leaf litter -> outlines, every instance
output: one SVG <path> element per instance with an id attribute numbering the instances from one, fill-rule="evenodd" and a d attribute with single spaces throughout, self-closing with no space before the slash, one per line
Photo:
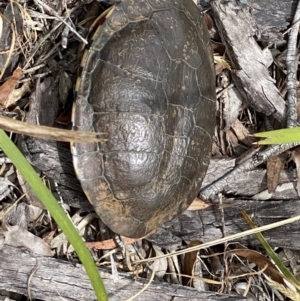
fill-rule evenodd
<path id="1" fill-rule="evenodd" d="M 63 49 L 78 39 L 85 41 L 85 36 L 80 34 L 81 26 L 74 29 L 72 14 L 76 13 L 81 10 L 80 1 L 76 1 L 58 4 L 52 3 L 58 7 L 56 11 L 41 0 L 33 2 L 28 2 L 28 6 L 24 7 L 19 3 L 10 1 L 0 16 L 0 45 L 4 45 L 0 51 L 1 78 L 0 95 L 0 103 L 3 108 L 3 114 L 13 114 L 17 120 L 23 117 L 17 110 L 27 111 L 28 102 L 28 93 L 33 89 L 38 78 L 42 79 L 47 76 L 61 73 L 59 84 L 59 97 L 64 104 L 76 76 L 76 67 L 79 63 L 76 53 L 68 58 Z M 232 288 L 245 281 L 249 283 L 253 295 L 260 295 L 260 291 L 255 289 L 255 285 L 260 287 L 262 280 L 260 272 L 264 269 L 268 270 L 272 265 L 264 255 L 259 253 L 256 257 L 252 255 L 254 251 L 247 249 L 237 249 L 234 244 L 231 251 L 224 252 L 222 245 L 209 250 L 204 254 L 196 252 L 189 255 L 178 256 L 178 263 L 173 267 L 171 276 L 168 269 L 166 260 L 155 259 L 153 267 L 147 267 L 148 271 L 142 270 L 145 275 L 154 270 L 160 280 L 172 281 L 176 278 L 177 283 L 182 283 L 182 273 L 194 281 L 199 279 L 203 285 L 195 284 L 200 290 L 209 288 L 214 291 L 220 290 L 225 293 L 232 293 Z M 230 87 L 231 78 L 227 76 L 231 66 L 224 58 L 224 53 L 219 53 L 220 57 L 216 58 L 217 82 L 217 89 L 222 96 L 222 101 L 219 105 L 220 122 L 217 132 L 214 153 L 235 156 L 239 155 L 253 142 L 248 140 L 248 133 L 252 133 L 257 123 L 255 116 L 242 100 L 242 96 L 233 97 L 229 95 L 235 91 Z M 62 235 L 49 218 L 44 215 L 37 228 L 42 237 L 37 237 L 18 225 L 12 226 L 8 225 L 4 233 L 6 243 L 30 248 L 47 256 L 52 256 L 48 243 L 52 245 L 58 254 L 68 256 L 73 252 Z M 79 229 L 86 240 L 96 240 L 99 224 L 94 217 L 88 214 L 80 220 L 85 224 Z M 158 255 L 164 254 L 166 251 L 151 243 L 149 249 Z M 210 206 L 198 200 L 193 210 L 197 210 Z M 140 259 L 140 254 L 144 252 L 143 256 L 148 256 L 142 246 L 137 246 L 138 251 L 134 256 Z M 67 27 L 69 31 L 66 44 L 61 45 L 63 33 Z M 275 169 L 269 165 L 268 170 L 270 174 L 274 173 L 276 177 L 282 166 Z M 55 139 L 63 133 L 52 136 L 46 131 L 40 137 Z M 272 191 L 277 185 L 277 180 L 269 184 Z M 16 234 L 22 234 L 23 240 L 19 241 L 15 240 Z M 218 258 L 217 263 L 218 268 L 213 269 L 214 264 L 213 257 Z M 12 124 L 7 130 L 12 131 L 16 129 L 16 124 Z M 60 59 L 58 64 L 51 64 L 58 56 Z M 63 61 L 66 57 L 70 63 L 70 68 Z M 67 209 L 73 219 L 77 216 Z M 66 137 L 66 141 L 73 141 L 74 137 L 70 138 Z M 3 198 L 10 194 L 12 190 L 8 190 Z M 47 246 L 43 242 L 48 237 Z M 219 48 L 225 50 L 220 42 Z M 278 290 L 284 291 L 278 284 Z M 14 187 L 9 180 L 7 184 Z M 81 20 L 82 24 L 89 21 Z M 268 280 L 271 286 L 273 280 Z M 29 225 L 35 221 L 28 221 Z M 264 288 L 265 294 L 269 290 Z M 219 271 L 213 274 L 212 270 Z M 244 280 L 237 281 L 238 277 Z M 280 279 L 276 278 L 278 283 Z"/>

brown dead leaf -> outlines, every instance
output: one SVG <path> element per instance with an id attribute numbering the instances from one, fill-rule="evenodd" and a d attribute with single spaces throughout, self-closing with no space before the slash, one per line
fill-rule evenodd
<path id="1" fill-rule="evenodd" d="M 10 93 L 14 90 L 16 85 L 18 82 L 18 81 L 22 76 L 22 69 L 19 67 L 18 66 L 16 70 L 15 70 L 10 78 L 0 86 L 0 105 L 5 106 L 3 107 L 7 108 L 7 100 Z"/>
<path id="2" fill-rule="evenodd" d="M 252 146 L 253 142 L 255 142 L 256 138 L 250 135 L 250 133 L 243 123 L 237 119 L 236 119 L 234 123 L 231 126 L 232 129 L 237 137 L 239 141 L 248 146 Z"/>
<path id="3" fill-rule="evenodd" d="M 184 259 L 183 270 L 183 274 L 186 275 L 193 277 L 194 275 L 194 268 L 196 263 L 198 251 L 199 250 L 191 252 L 185 254 Z M 193 241 L 192 241 L 188 244 L 188 248 L 191 247 L 197 246 L 202 244 L 202 242 L 197 240 Z M 183 276 L 183 285 L 191 285 L 192 278 Z"/>
<path id="4" fill-rule="evenodd" d="M 280 171 L 283 169 L 287 154 L 285 153 L 284 153 L 272 158 L 267 161 L 267 183 L 268 191 L 269 193 L 273 193 L 275 191 L 278 184 L 280 175 Z"/>
<path id="5" fill-rule="evenodd" d="M 6 108 L 10 108 L 10 106 L 16 106 L 16 102 L 21 99 L 24 95 L 26 93 L 29 91 L 30 91 L 30 82 L 28 81 L 24 83 L 23 83 L 21 87 L 17 89 L 14 89 L 8 96 L 5 106 Z"/>
<path id="6" fill-rule="evenodd" d="M 46 243 L 50 245 L 52 241 L 53 240 L 56 233 L 56 230 L 53 230 L 49 232 L 43 239 L 45 242 Z"/>
<path id="7" fill-rule="evenodd" d="M 189 206 L 187 210 L 193 211 L 197 210 L 201 210 L 209 207 L 213 205 L 212 204 L 204 202 L 204 201 L 198 198 L 195 198 L 191 205 Z"/>
<path id="8" fill-rule="evenodd" d="M 220 56 L 225 57 L 226 49 L 225 45 L 223 43 L 214 41 L 211 41 L 212 48 L 214 53 L 218 53 Z"/>
<path id="9" fill-rule="evenodd" d="M 284 283 L 283 278 L 283 277 L 276 267 L 267 257 L 260 253 L 256 251 L 248 249 L 235 249 L 228 252 L 236 254 L 237 256 L 242 257 L 256 264 L 257 264 L 258 267 L 262 269 L 263 268 L 267 265 L 267 267 L 264 272 L 266 274 L 270 277 L 275 281 L 282 284 Z"/>
<path id="10" fill-rule="evenodd" d="M 213 28 L 213 21 L 211 17 L 206 13 L 203 14 L 205 22 L 209 31 Z"/>

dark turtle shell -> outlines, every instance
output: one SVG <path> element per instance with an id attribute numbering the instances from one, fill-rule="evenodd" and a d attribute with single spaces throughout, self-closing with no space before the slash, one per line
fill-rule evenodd
<path id="1" fill-rule="evenodd" d="M 73 113 L 74 129 L 84 131 L 107 132 L 107 140 L 97 144 L 85 143 L 75 143 L 72 147 L 73 159 L 76 172 L 85 193 L 103 222 L 116 233 L 130 237 L 141 237 L 182 213 L 190 204 L 197 195 L 208 166 L 215 121 L 215 79 L 212 54 L 209 35 L 202 15 L 192 0 L 123 0 L 108 12 L 103 23 L 95 33 L 89 48 L 83 56 L 81 77 L 77 84 L 77 95 Z"/>

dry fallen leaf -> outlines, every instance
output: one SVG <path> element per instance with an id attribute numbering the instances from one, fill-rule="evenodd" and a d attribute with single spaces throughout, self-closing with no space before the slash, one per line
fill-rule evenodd
<path id="1" fill-rule="evenodd" d="M 8 97 L 12 92 L 15 88 L 15 87 L 18 82 L 18 81 L 22 76 L 22 69 L 19 67 L 17 67 L 17 68 L 13 73 L 11 77 L 3 83 L 0 87 L 0 105 L 4 106 L 6 109 L 9 104 L 7 104 L 7 101 Z"/>
<path id="2" fill-rule="evenodd" d="M 11 106 L 12 105 L 16 105 L 16 102 L 21 99 L 24 95 L 25 94 L 30 91 L 30 82 L 28 81 L 24 83 L 23 83 L 21 87 L 17 89 L 14 89 L 8 96 L 5 106 L 7 108 Z"/>
<path id="3" fill-rule="evenodd" d="M 258 265 L 259 268 L 264 268 L 267 264 L 267 267 L 264 272 L 265 274 L 269 276 L 275 281 L 282 284 L 284 283 L 283 278 L 283 277 L 276 267 L 267 257 L 260 253 L 256 251 L 249 249 L 234 249 L 236 250 L 231 250 L 230 253 L 233 253 L 250 261 Z"/>
<path id="4" fill-rule="evenodd" d="M 284 165 L 287 154 L 285 153 L 284 153 L 268 160 L 267 163 L 267 183 L 268 191 L 269 193 L 273 193 L 276 189 L 277 186 L 279 182 L 280 171 L 284 168 Z"/>
<path id="5" fill-rule="evenodd" d="M 11 193 L 11 191 L 9 187 L 15 187 L 15 185 L 10 181 L 6 178 L 2 177 L 0 179 L 0 201 L 4 199 L 5 197 Z"/>
<path id="6" fill-rule="evenodd" d="M 206 13 L 204 13 L 204 16 L 203 14 L 205 22 L 209 31 L 213 28 L 213 21 L 211 17 Z"/>
<path id="7" fill-rule="evenodd" d="M 45 256 L 53 256 L 53 252 L 51 251 L 50 246 L 45 243 L 42 239 L 34 235 L 33 234 L 17 225 L 15 226 L 10 226 L 6 225 L 7 231 L 1 231 L 2 233 L 5 237 L 5 244 L 16 247 L 22 247 L 31 250 L 33 253 Z"/>
<path id="8" fill-rule="evenodd" d="M 198 253 L 198 249 L 197 251 L 189 252 L 185 254 L 184 259 L 183 270 L 183 274 L 186 275 L 193 277 L 194 275 L 194 269 L 196 262 Z M 183 276 L 183 284 L 186 285 L 191 285 L 192 281 L 192 278 Z M 192 247 L 197 246 L 202 244 L 202 242 L 197 240 L 193 241 L 191 241 L 188 245 L 188 247 Z"/>
<path id="9" fill-rule="evenodd" d="M 193 211 L 196 210 L 201 210 L 209 207 L 213 204 L 207 203 L 198 198 L 195 198 L 191 205 L 189 206 L 187 210 Z"/>
<path id="10" fill-rule="evenodd" d="M 157 258 L 159 259 L 155 259 L 153 263 L 151 265 L 151 271 L 148 272 L 151 272 L 147 274 L 148 278 L 150 278 L 152 271 L 155 272 L 155 276 L 159 279 L 162 280 L 166 273 L 168 267 L 168 263 L 166 258 Z M 153 249 L 155 254 L 153 254 L 154 257 L 164 255 L 164 253 L 162 252 L 160 247 L 153 245 Z"/>

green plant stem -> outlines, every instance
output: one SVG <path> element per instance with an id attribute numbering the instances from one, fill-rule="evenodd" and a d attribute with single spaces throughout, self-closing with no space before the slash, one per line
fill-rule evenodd
<path id="1" fill-rule="evenodd" d="M 81 237 L 54 197 L 42 181 L 35 171 L 12 141 L 9 139 L 4 131 L 0 128 L 0 147 L 4 152 L 7 155 L 29 185 L 33 191 L 49 212 L 61 230 L 63 231 L 67 238 L 74 248 L 78 256 L 85 268 L 94 289 L 98 301 L 104 301 L 108 300 L 105 288 L 96 266 L 90 253 L 86 247 Z"/>

